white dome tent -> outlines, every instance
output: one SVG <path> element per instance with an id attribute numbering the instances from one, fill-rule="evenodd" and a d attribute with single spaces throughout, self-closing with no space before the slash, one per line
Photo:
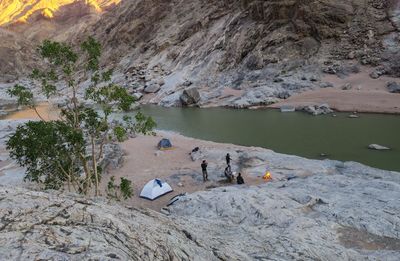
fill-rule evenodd
<path id="1" fill-rule="evenodd" d="M 152 200 L 153 200 L 166 194 L 173 191 L 173 190 L 169 184 L 165 182 L 158 179 L 154 179 L 150 181 L 149 181 L 143 188 L 140 194 L 140 197 L 145 198 Z"/>

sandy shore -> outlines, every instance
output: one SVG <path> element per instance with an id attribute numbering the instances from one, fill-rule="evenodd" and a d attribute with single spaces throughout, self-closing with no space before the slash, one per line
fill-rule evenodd
<path id="1" fill-rule="evenodd" d="M 297 107 L 318 104 L 326 103 L 330 105 L 330 107 L 338 111 L 378 113 L 391 113 L 400 114 L 400 94 L 390 93 L 386 87 L 387 82 L 399 80 L 395 78 L 383 76 L 378 79 L 372 79 L 369 75 L 372 69 L 364 67 L 362 67 L 361 72 L 354 74 L 342 79 L 334 75 L 325 75 L 323 81 L 332 83 L 335 87 L 308 91 L 291 97 L 278 103 L 274 104 L 268 107 L 275 108 L 279 108 L 284 105 L 288 105 Z M 352 87 L 351 90 L 342 90 L 343 85 L 350 83 Z"/>
<path id="2" fill-rule="evenodd" d="M 157 136 L 140 136 L 121 144 L 122 147 L 126 154 L 124 159 L 124 163 L 121 168 L 113 170 L 103 178 L 103 186 L 106 186 L 110 176 L 115 176 L 118 182 L 121 176 L 132 180 L 135 194 L 132 199 L 125 201 L 128 205 L 144 207 L 150 208 L 158 211 L 168 203 L 171 198 L 182 193 L 190 193 L 221 186 L 232 186 L 236 183 L 227 184 L 223 175 L 225 164 L 223 153 L 218 159 L 214 158 L 206 158 L 209 163 L 209 168 L 208 172 L 210 181 L 206 182 L 202 182 L 201 166 L 200 168 L 201 160 L 193 161 L 189 154 L 193 148 L 198 147 L 202 149 L 210 148 L 215 149 L 220 149 L 227 153 L 244 147 L 228 144 L 223 144 L 199 140 L 182 136 L 171 132 L 159 131 Z M 153 201 L 138 197 L 142 188 L 148 181 L 155 178 L 159 178 L 168 182 L 175 191 Z M 263 173 L 260 172 L 259 178 L 242 172 L 246 183 L 246 186 L 266 183 L 261 177 Z M 161 138 L 166 138 L 170 139 L 174 147 L 173 149 L 159 152 L 156 146 Z M 232 165 L 238 160 L 233 158 Z M 184 186 L 178 186 L 179 182 Z"/>

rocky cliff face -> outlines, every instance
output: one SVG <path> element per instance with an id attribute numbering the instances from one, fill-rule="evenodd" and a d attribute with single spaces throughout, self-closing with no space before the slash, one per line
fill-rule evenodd
<path id="1" fill-rule="evenodd" d="M 76 34 L 80 32 L 86 27 L 97 21 L 105 11 L 112 9 L 121 0 L 55 0 L 57 1 L 41 0 L 24 1 L 16 0 L 5 0 L 0 5 L 0 26 L 9 30 L 17 33 L 24 38 L 32 42 L 34 46 L 37 45 L 44 39 L 52 38 L 59 41 L 69 41 L 76 38 Z"/>
<path id="2" fill-rule="evenodd" d="M 336 0 L 332 1 L 274 0 L 262 1 L 258 0 L 212 1 L 198 0 L 190 1 L 132 0 L 120 1 L 116 0 L 86 1 L 61 0 L 53 1 L 38 0 L 27 2 L 6 0 L 2 2 L 0 17 L 8 29 L 33 42 L 50 37 L 56 40 L 78 42 L 89 35 L 93 35 L 102 42 L 105 49 L 104 66 L 117 66 L 115 79 L 139 96 L 143 93 L 150 93 L 143 101 L 169 106 L 181 104 L 180 96 L 187 87 L 199 89 L 201 97 L 199 105 L 217 105 L 239 107 L 269 104 L 307 90 L 327 87 L 321 80 L 323 72 L 343 76 L 359 70 L 358 64 L 377 66 L 374 78 L 384 74 L 399 76 L 399 49 L 400 8 L 397 0 Z M 3 63 L 10 63 L 12 58 L 4 59 Z M 22 19 L 28 23 L 14 23 Z M 12 70 L 15 75 L 19 70 Z"/>
<path id="3" fill-rule="evenodd" d="M 198 260 L 216 260 L 212 252 L 188 239 L 186 234 L 172 221 L 164 216 L 152 211 L 127 208 L 101 201 L 94 202 L 74 196 L 63 196 L 50 193 L 33 192 L 15 188 L 0 187 L 0 260 L 7 260 L 97 260 L 188 260 L 190 256 Z"/>
<path id="4" fill-rule="evenodd" d="M 200 88 L 204 99 L 210 102 L 238 107 L 245 107 L 249 105 L 266 104 L 302 91 L 321 87 L 320 72 L 344 74 L 357 70 L 353 64 L 349 65 L 347 61 L 356 59 L 361 63 L 375 66 L 387 62 L 386 73 L 395 74 L 397 71 L 389 60 L 394 54 L 398 55 L 398 26 L 396 22 L 396 1 L 375 0 L 365 1 L 358 0 L 346 1 L 342 0 L 328 1 L 273 0 L 267 1 L 246 0 L 236 1 L 144 1 L 136 0 L 122 2 L 119 6 L 86 31 L 84 35 L 93 31 L 108 49 L 109 55 L 105 60 L 118 64 L 123 82 L 134 89 L 143 84 L 150 85 L 159 84 L 161 78 L 163 83 L 160 90 L 150 102 L 168 105 L 179 104 L 179 96 L 188 85 Z M 238 91 L 240 98 L 224 93 L 224 86 Z"/>
<path id="5" fill-rule="evenodd" d="M 54 0 L 3 0 L 0 3 L 0 26 L 9 25 L 17 23 L 27 23 L 32 22 L 36 19 L 40 18 L 47 19 L 51 19 L 55 18 L 59 19 L 66 16 L 65 13 L 76 11 L 76 15 L 83 14 L 83 10 L 78 10 L 77 7 L 87 7 L 86 10 L 91 9 L 97 12 L 101 12 L 113 5 L 117 4 L 121 1 L 119 0 Z"/>
<path id="6" fill-rule="evenodd" d="M 31 42 L 25 39 L 18 34 L 4 29 L 0 28 L 0 78 L 2 82 L 14 81 L 18 75 L 22 75 L 28 72 L 33 65 L 37 62 L 33 54 L 34 52 L 34 48 Z"/>
<path id="7" fill-rule="evenodd" d="M 37 65 L 38 60 L 35 54 L 35 48 L 43 39 L 52 38 L 59 41 L 68 41 L 75 38 L 85 27 L 97 21 L 105 11 L 112 9 L 120 0 L 45 0 L 1 0 L 0 5 L 0 78 L 1 82 L 14 81 L 19 77 L 28 75 L 31 71 L 33 66 Z"/>

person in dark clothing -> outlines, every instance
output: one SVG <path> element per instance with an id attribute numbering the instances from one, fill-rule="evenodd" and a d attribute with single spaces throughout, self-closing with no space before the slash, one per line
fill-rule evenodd
<path id="1" fill-rule="evenodd" d="M 238 173 L 237 180 L 237 184 L 242 185 L 240 184 L 244 184 L 244 180 L 242 176 L 241 177 L 241 173 Z"/>
<path id="2" fill-rule="evenodd" d="M 228 181 L 228 182 L 232 182 L 234 179 L 233 173 L 232 172 L 230 166 L 229 166 L 225 168 L 224 174 Z"/>
<path id="3" fill-rule="evenodd" d="M 203 180 L 204 182 L 208 180 L 208 175 L 207 170 L 208 162 L 207 164 L 206 160 L 203 160 L 202 164 L 201 165 L 203 177 Z"/>
<path id="4" fill-rule="evenodd" d="M 231 158 L 229 152 L 226 156 L 226 162 L 229 167 L 230 165 Z"/>

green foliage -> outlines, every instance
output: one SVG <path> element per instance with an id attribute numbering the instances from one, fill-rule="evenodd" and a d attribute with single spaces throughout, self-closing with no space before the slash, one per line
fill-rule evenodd
<path id="1" fill-rule="evenodd" d="M 12 88 L 7 90 L 7 94 L 8 94 L 12 97 L 17 97 L 17 101 L 19 105 L 26 106 L 33 106 L 33 94 L 30 90 L 23 86 L 17 84 Z"/>
<path id="2" fill-rule="evenodd" d="M 110 198 L 113 198 L 117 200 L 120 200 L 121 196 L 125 200 L 132 197 L 133 196 L 133 192 L 132 183 L 131 181 L 123 177 L 121 177 L 121 181 L 119 186 L 118 187 L 115 183 L 115 177 L 111 176 L 109 181 L 107 185 L 107 193 Z"/>
<path id="3" fill-rule="evenodd" d="M 87 62 L 86 69 L 90 71 L 94 71 L 98 70 L 99 66 L 99 58 L 101 55 L 101 46 L 93 37 L 89 37 L 88 39 L 81 44 L 81 48 L 87 55 Z"/>
<path id="4" fill-rule="evenodd" d="M 45 121 L 39 121 L 35 122 L 29 122 L 18 127 L 16 131 L 7 142 L 7 148 L 10 152 L 10 156 L 17 161 L 19 165 L 27 168 L 25 179 L 31 181 L 44 184 L 46 189 L 60 189 L 64 183 L 68 180 L 68 176 L 64 172 L 65 169 L 71 170 L 74 169 L 74 175 L 79 175 L 77 161 L 73 150 L 78 147 L 83 147 L 84 141 L 82 134 L 61 121 L 43 122 Z"/>
<path id="5" fill-rule="evenodd" d="M 125 199 L 131 198 L 133 194 L 133 189 L 131 183 L 131 181 L 123 177 L 121 177 L 120 189 L 122 197 Z"/>
<path id="6" fill-rule="evenodd" d="M 156 126 L 153 120 L 139 112 L 134 119 L 127 116 L 120 120 L 109 118 L 114 112 L 127 112 L 136 101 L 125 89 L 111 82 L 112 70 L 104 70 L 100 69 L 101 46 L 94 38 L 89 37 L 78 50 L 67 44 L 45 40 L 38 50 L 46 66 L 32 70 L 31 78 L 41 87 L 41 94 L 48 98 L 66 98 L 65 106 L 61 108 L 60 116 L 58 120 L 46 121 L 42 120 L 37 122 L 29 122 L 19 127 L 7 142 L 7 147 L 10 152 L 10 156 L 27 169 L 25 179 L 45 185 L 43 188 L 64 189 L 67 184 L 69 189 L 85 194 L 93 192 L 98 196 L 102 170 L 99 162 L 102 158 L 104 145 L 114 140 L 123 141 L 132 133 L 153 134 L 152 130 Z M 16 85 L 8 90 L 8 94 L 17 98 L 19 105 L 29 106 L 37 112 L 33 93 L 25 87 L 20 85 Z M 96 109 L 85 106 L 88 102 L 83 101 L 77 94 L 80 87 L 76 79 L 83 81 L 90 80 L 91 84 L 84 92 L 83 100 L 91 100 L 97 104 Z M 133 194 L 130 180 L 121 178 L 120 194 L 126 199 Z M 115 181 L 113 178 L 108 184 L 108 190 L 116 189 Z M 57 86 L 64 90 L 63 94 L 58 90 Z"/>

